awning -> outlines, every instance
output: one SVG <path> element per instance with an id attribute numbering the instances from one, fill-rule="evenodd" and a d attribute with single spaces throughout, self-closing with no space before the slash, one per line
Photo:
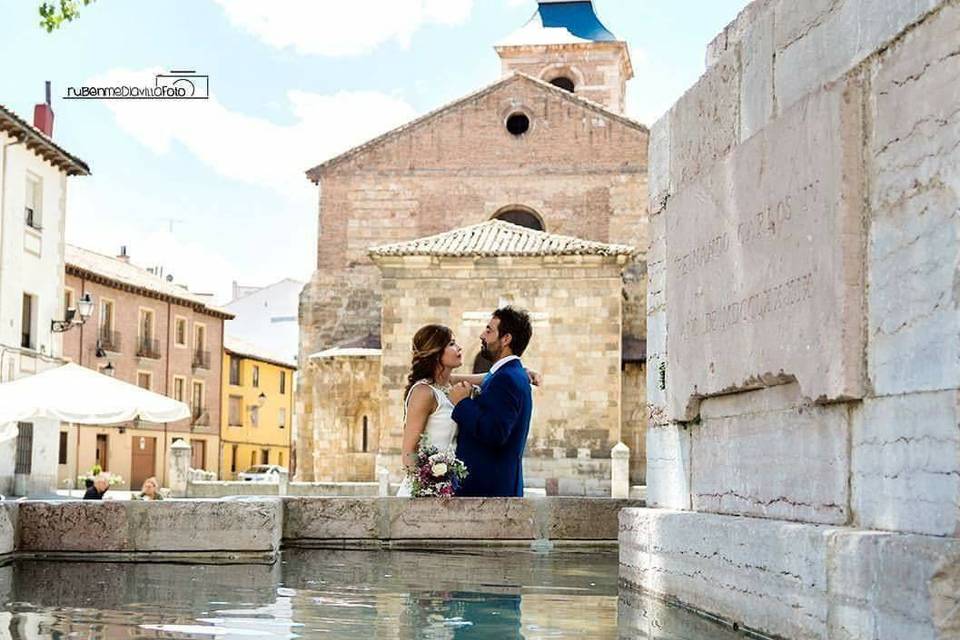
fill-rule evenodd
<path id="1" fill-rule="evenodd" d="M 114 424 L 138 419 L 159 423 L 176 421 L 190 417 L 190 409 L 186 404 L 72 363 L 68 364 L 35 375 L 0 384 L 0 424 L 38 419 L 54 419 L 63 422 L 82 424 Z"/>

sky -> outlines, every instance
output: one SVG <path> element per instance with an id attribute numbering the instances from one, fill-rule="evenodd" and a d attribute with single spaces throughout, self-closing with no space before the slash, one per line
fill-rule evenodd
<path id="1" fill-rule="evenodd" d="M 261 286 L 289 277 L 307 281 L 315 264 L 318 190 L 304 177 L 304 171 L 349 148 L 499 79 L 501 66 L 492 45 L 520 27 L 535 13 L 536 0 L 98 0 L 83 9 L 78 19 L 49 34 L 39 27 L 38 0 L 0 0 L 0 103 L 28 120 L 43 97 L 45 79 L 53 82 L 54 140 L 90 165 L 91 176 L 70 178 L 67 199 L 67 242 L 115 256 L 124 244 L 134 263 L 144 267 L 159 266 L 193 291 L 211 293 L 221 302 L 228 300 L 232 281 Z M 705 45 L 747 4 L 747 0 L 594 0 L 597 13 L 609 30 L 629 45 L 635 76 L 628 86 L 626 115 L 650 125 L 703 73 Z M 181 101 L 63 100 L 68 87 L 122 83 L 153 86 L 155 73 L 185 68 L 209 76 L 210 99 Z"/>

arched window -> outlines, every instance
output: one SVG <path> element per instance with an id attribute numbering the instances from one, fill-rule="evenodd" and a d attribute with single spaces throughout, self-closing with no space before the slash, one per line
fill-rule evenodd
<path id="1" fill-rule="evenodd" d="M 515 208 L 517 209 L 507 209 L 497 213 L 494 218 L 539 231 L 544 231 L 544 226 L 541 219 L 534 212 L 523 209 Z"/>
<path id="2" fill-rule="evenodd" d="M 569 78 L 564 76 L 560 76 L 550 80 L 550 84 L 565 90 L 572 93 L 575 91 L 575 86 L 574 82 Z"/>
<path id="3" fill-rule="evenodd" d="M 365 453 L 368 452 L 369 441 L 368 428 L 368 417 L 363 415 L 362 424 L 362 446 L 361 451 Z"/>

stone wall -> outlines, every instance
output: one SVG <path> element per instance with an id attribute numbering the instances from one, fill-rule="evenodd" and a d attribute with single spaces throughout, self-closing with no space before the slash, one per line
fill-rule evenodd
<path id="1" fill-rule="evenodd" d="M 707 72 L 651 130 L 647 401 L 650 421 L 647 444 L 648 501 L 653 506 L 700 512 L 681 515 L 636 513 L 636 531 L 650 543 L 662 566 L 635 583 L 762 631 L 792 637 L 938 638 L 937 624 L 957 629 L 956 605 L 937 596 L 956 578 L 960 507 L 960 302 L 957 273 L 960 256 L 960 65 L 956 63 L 960 5 L 956 0 L 794 2 L 790 0 L 757 0 L 709 46 Z M 659 551 L 683 540 L 673 521 L 697 531 L 676 554 Z"/>
<path id="2" fill-rule="evenodd" d="M 281 496 L 340 497 L 374 497 L 378 495 L 379 483 L 373 482 L 289 482 L 283 492 L 280 483 L 268 483 L 233 481 L 189 481 L 187 488 L 187 498 L 221 498 L 231 496 Z M 394 486 L 392 494 L 398 487 Z"/>
<path id="3" fill-rule="evenodd" d="M 112 501 L 22 502 L 17 505 L 16 522 L 16 553 L 54 557 L 82 557 L 88 554 L 110 554 L 117 557 L 130 556 L 161 559 L 197 556 L 216 558 L 226 561 L 274 560 L 279 549 L 283 505 L 277 500 L 246 499 L 223 502 L 201 500 L 152 502 L 134 501 Z"/>
<path id="4" fill-rule="evenodd" d="M 426 499 L 370 498 L 293 498 L 285 500 L 284 544 L 292 546 L 343 546 L 350 541 L 391 541 L 395 543 L 425 541 L 445 541 L 450 544 L 461 545 L 489 541 L 529 543 L 536 540 L 602 542 L 617 540 L 619 510 L 636 505 L 638 501 L 561 497 L 535 499 L 509 498 L 459 498 L 444 502 Z"/>
<path id="5" fill-rule="evenodd" d="M 777 637 L 847 639 L 862 638 L 919 640 L 956 637 L 960 556 L 960 540 L 761 519 L 728 517 L 713 514 L 653 509 L 624 509 L 620 516 L 620 578 L 625 585 L 670 596 L 701 611 Z"/>
<path id="6" fill-rule="evenodd" d="M 634 362 L 625 362 L 621 368 L 621 441 L 630 449 L 630 483 L 642 485 L 646 483 L 646 429 L 647 423 L 646 400 L 646 368 L 644 363 Z"/>
<path id="7" fill-rule="evenodd" d="M 301 379 L 302 395 L 308 403 L 299 413 L 297 480 L 309 482 L 322 480 L 332 482 L 367 482 L 376 480 L 375 459 L 380 445 L 380 355 L 342 355 L 328 354 L 309 358 Z M 363 436 L 364 423 L 367 429 L 366 443 Z"/>
<path id="8" fill-rule="evenodd" d="M 610 545 L 617 540 L 618 514 L 622 508 L 642 506 L 643 501 L 581 498 L 460 498 L 447 501 L 365 497 L 316 497 L 250 498 L 219 500 L 199 499 L 154 501 L 28 501 L 0 506 L 0 559 L 18 557 L 75 560 L 114 560 L 243 563 L 275 560 L 281 546 L 317 546 L 364 547 L 381 543 L 402 545 L 403 541 L 433 541 L 455 545 L 518 544 L 522 546 L 538 540 Z"/>
<path id="9" fill-rule="evenodd" d="M 538 465 L 529 464 L 525 479 L 530 486 L 557 484 L 561 478 L 576 479 L 565 459 L 610 459 L 610 450 L 621 438 L 621 274 L 626 257 L 580 256 L 550 256 L 534 258 L 436 258 L 415 256 L 376 258 L 383 273 L 384 298 L 381 425 L 381 460 L 395 479 L 399 477 L 403 422 L 403 393 L 410 364 L 410 340 L 418 328 L 430 322 L 450 325 L 464 350 L 464 371 L 469 372 L 480 348 L 479 336 L 494 309 L 507 302 L 532 312 L 533 337 L 523 357 L 524 364 L 545 374 L 544 386 L 533 390 L 534 411 L 525 455 L 527 460 L 540 459 Z M 585 466 L 580 477 L 609 483 L 609 466 L 591 470 Z"/>

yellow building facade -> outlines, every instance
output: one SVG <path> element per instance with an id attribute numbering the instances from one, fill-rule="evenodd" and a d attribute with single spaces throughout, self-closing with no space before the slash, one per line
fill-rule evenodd
<path id="1" fill-rule="evenodd" d="M 221 480 L 236 480 L 238 474 L 255 465 L 270 464 L 290 468 L 292 426 L 294 417 L 294 374 L 297 367 L 292 363 L 267 353 L 255 345 L 228 336 L 224 339 L 221 427 Z"/>

